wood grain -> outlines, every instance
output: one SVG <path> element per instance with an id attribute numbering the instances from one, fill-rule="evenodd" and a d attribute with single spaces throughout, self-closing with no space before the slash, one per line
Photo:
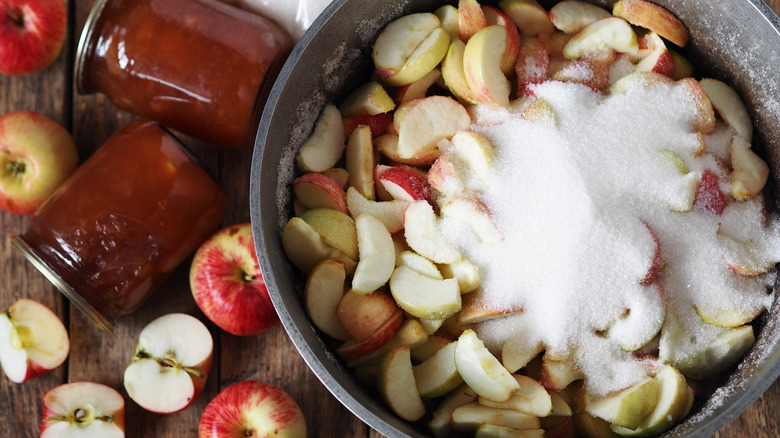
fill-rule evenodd
<path id="1" fill-rule="evenodd" d="M 11 438 L 37 437 L 42 414 L 41 399 L 47 390 L 66 382 L 89 380 L 104 383 L 121 391 L 127 402 L 127 437 L 196 437 L 200 414 L 210 399 L 227 386 L 246 379 L 258 379 L 277 385 L 292 395 L 304 412 L 311 437 L 381 437 L 342 406 L 311 373 L 280 325 L 258 336 L 236 337 L 219 330 L 204 317 L 191 298 L 188 282 L 189 260 L 185 261 L 160 290 L 136 314 L 118 319 L 114 333 L 109 335 L 98 330 L 80 313 L 11 246 L 8 237 L 25 231 L 30 219 L 0 211 L 0 229 L 5 236 L 0 242 L 0 308 L 5 308 L 22 296 L 41 301 L 61 316 L 71 334 L 71 353 L 65 365 L 47 374 L 19 385 L 11 383 L 3 374 L 0 379 L 0 436 Z M 146 413 L 128 398 L 122 386 L 122 372 L 131 358 L 139 331 L 153 319 L 168 312 L 185 312 L 197 316 L 206 323 L 215 339 L 216 353 L 212 373 L 204 392 L 192 407 L 172 416 Z M 69 8 L 70 28 L 63 52 L 53 66 L 41 72 L 21 77 L 0 76 L 0 114 L 23 109 L 38 111 L 63 124 L 73 133 L 82 160 L 89 156 L 115 131 L 136 117 L 117 109 L 102 95 L 78 95 L 73 85 L 73 53 L 92 0 L 66 0 Z M 249 221 L 248 196 L 251 150 L 232 150 L 217 148 L 184 136 L 184 140 L 217 176 L 230 194 L 231 200 L 223 225 Z M 760 438 L 780 436 L 780 420 L 774 408 L 780 404 L 780 383 L 776 382 L 761 398 L 715 436 L 719 438 L 742 437 Z M 780 12 L 780 0 L 768 0 L 767 4 L 776 12 Z"/>

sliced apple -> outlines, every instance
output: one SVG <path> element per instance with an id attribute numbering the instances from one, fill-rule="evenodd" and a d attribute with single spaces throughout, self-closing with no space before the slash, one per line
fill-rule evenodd
<path id="1" fill-rule="evenodd" d="M 693 391 L 687 384 L 684 376 L 674 367 L 667 365 L 653 378 L 658 381 L 659 388 L 658 401 L 652 412 L 642 420 L 637 428 L 632 430 L 627 428 L 613 425 L 612 430 L 623 436 L 655 436 L 667 430 L 676 424 L 686 416 L 691 408 L 693 400 Z"/>
<path id="2" fill-rule="evenodd" d="M 405 103 L 418 99 L 426 97 L 428 91 L 442 76 L 441 70 L 435 68 L 421 78 L 411 83 L 398 88 L 395 94 L 395 100 L 399 105 Z"/>
<path id="3" fill-rule="evenodd" d="M 549 16 L 552 23 L 556 28 L 565 33 L 572 34 L 579 32 L 580 30 L 597 21 L 612 16 L 607 10 L 593 4 L 575 0 L 564 0 L 554 5 L 549 12 Z"/>
<path id="4" fill-rule="evenodd" d="M 404 251 L 397 255 L 395 261 L 396 267 L 404 265 L 409 267 L 422 274 L 438 280 L 443 280 L 443 277 L 438 267 L 434 263 L 422 256 L 412 251 Z"/>
<path id="5" fill-rule="evenodd" d="M 700 379 L 709 377 L 727 369 L 739 361 L 753 344 L 755 339 L 751 325 L 746 325 L 736 328 L 725 328 L 716 339 L 691 356 L 674 364 L 687 377 L 693 379 Z"/>
<path id="6" fill-rule="evenodd" d="M 380 220 L 390 234 L 403 230 L 405 211 L 410 202 L 402 200 L 382 201 L 375 201 L 367 199 L 353 187 L 349 187 L 346 197 L 348 210 L 351 216 L 355 218 L 361 215 L 368 214 Z"/>
<path id="7" fill-rule="evenodd" d="M 752 122 L 746 107 L 737 92 L 729 85 L 719 80 L 710 78 L 705 78 L 700 81 L 713 106 L 722 119 L 730 126 L 734 129 L 739 136 L 749 143 L 752 141 L 753 129 Z"/>
<path id="8" fill-rule="evenodd" d="M 536 98 L 524 109 L 520 116 L 520 118 L 529 122 L 543 124 L 547 126 L 555 126 L 557 119 L 555 112 L 551 105 L 543 98 Z"/>
<path id="9" fill-rule="evenodd" d="M 391 293 L 400 307 L 410 314 L 418 318 L 437 319 L 444 319 L 461 310 L 461 298 L 456 279 L 439 280 L 420 273 L 404 264 L 394 270 L 389 282 Z"/>
<path id="10" fill-rule="evenodd" d="M 603 419 L 613 424 L 630 429 L 636 429 L 645 417 L 652 413 L 657 404 L 660 390 L 659 382 L 652 378 L 648 378 L 617 392 L 602 396 L 597 396 L 587 393 L 585 397 L 585 409 L 589 414 Z"/>
<path id="11" fill-rule="evenodd" d="M 453 164 L 446 155 L 440 155 L 428 170 L 427 178 L 429 185 L 445 196 L 449 196 L 458 193 L 462 192 L 465 188 Z"/>
<path id="12" fill-rule="evenodd" d="M 358 190 L 362 195 L 368 199 L 375 199 L 374 182 L 375 156 L 371 132 L 369 126 L 363 125 L 356 128 L 350 136 L 346 147 L 345 160 L 345 165 L 346 169 L 349 174 L 348 185 Z M 346 204 L 343 212 L 346 212 Z"/>
<path id="13" fill-rule="evenodd" d="M 419 363 L 426 361 L 432 357 L 440 350 L 453 343 L 453 341 L 444 337 L 435 335 L 429 335 L 427 340 L 423 344 L 415 346 L 411 350 L 412 358 Z"/>
<path id="14" fill-rule="evenodd" d="M 286 225 L 282 235 L 282 242 L 285 253 L 292 263 L 301 270 L 307 273 L 311 271 L 320 261 L 331 258 L 337 259 L 343 262 L 348 276 L 353 272 L 356 266 L 355 259 L 348 256 L 342 251 L 328 245 L 322 237 L 314 228 L 299 217 L 292 217 Z"/>
<path id="15" fill-rule="evenodd" d="M 347 213 L 346 198 L 344 190 L 338 181 L 325 174 L 310 172 L 296 178 L 293 182 L 293 190 L 297 199 L 301 202 L 306 209 L 317 208 L 327 208 L 339 211 L 343 213 Z"/>
<path id="16" fill-rule="evenodd" d="M 377 73 L 388 84 L 394 86 L 400 86 L 411 83 L 423 77 L 436 67 L 444 56 L 449 45 L 449 37 L 441 27 L 441 22 L 433 13 L 416 13 L 403 16 L 388 24 L 378 35 L 373 47 L 372 54 Z"/>
<path id="17" fill-rule="evenodd" d="M 348 172 L 343 168 L 338 167 L 332 168 L 326 170 L 321 173 L 332 178 L 338 182 L 342 189 L 346 190 L 349 176 Z"/>
<path id="18" fill-rule="evenodd" d="M 523 38 L 521 42 L 515 68 L 516 77 L 517 77 L 518 92 L 522 92 L 528 84 L 541 83 L 549 78 L 550 68 L 550 54 L 544 42 L 538 38 Z"/>
<path id="19" fill-rule="evenodd" d="M 508 427 L 490 424 L 483 424 L 478 426 L 475 432 L 475 438 L 545 438 L 547 435 L 545 430 L 539 428 L 515 429 Z"/>
<path id="20" fill-rule="evenodd" d="M 335 310 L 336 316 L 341 326 L 345 328 L 351 337 L 359 343 L 370 337 L 391 318 L 398 309 L 390 294 L 381 290 L 377 290 L 367 294 L 360 294 L 351 289 L 344 293 Z"/>
<path id="21" fill-rule="evenodd" d="M 415 157 L 428 156 L 433 152 L 437 152 L 437 143 L 444 138 L 449 138 L 458 131 L 468 129 L 471 123 L 471 119 L 468 112 L 463 106 L 453 99 L 445 96 L 430 96 L 425 98 L 412 101 L 395 113 L 394 124 L 399 136 L 397 149 L 399 156 L 406 159 Z"/>
<path id="22" fill-rule="evenodd" d="M 428 424 L 430 430 L 436 438 L 442 438 L 451 436 L 452 432 L 452 425 L 451 420 L 453 411 L 460 406 L 476 401 L 478 395 L 468 385 L 463 384 L 458 388 L 454 390 L 446 396 L 442 402 L 433 412 L 432 418 Z"/>
<path id="23" fill-rule="evenodd" d="M 640 72 L 634 72 L 622 77 L 613 83 L 610 88 L 610 93 L 614 94 L 627 92 L 635 88 L 647 88 L 656 84 L 673 84 L 672 80 L 666 76 L 652 71 L 642 71 Z"/>
<path id="24" fill-rule="evenodd" d="M 480 290 L 463 297 L 462 306 L 458 321 L 462 325 L 477 323 L 486 321 L 492 319 L 499 318 L 523 312 L 522 306 L 515 306 L 497 305 L 490 303 L 485 300 Z"/>
<path id="25" fill-rule="evenodd" d="M 449 4 L 445 4 L 438 8 L 434 13 L 440 20 L 442 28 L 447 32 L 452 42 L 459 39 L 459 12 L 457 7 Z"/>
<path id="26" fill-rule="evenodd" d="M 376 352 L 393 338 L 402 326 L 404 318 L 402 309 L 397 309 L 393 315 L 386 320 L 384 324 L 377 329 L 370 337 L 359 342 L 354 339 L 349 339 L 336 350 L 337 354 L 348 362 L 363 365 L 372 361 L 367 361 L 358 362 L 359 359 L 366 357 Z"/>
<path id="27" fill-rule="evenodd" d="M 430 204 L 424 201 L 416 201 L 409 205 L 405 213 L 405 227 L 404 232 L 408 245 L 417 253 L 436 263 L 451 263 L 461 259 L 461 252 L 447 240 L 438 228 L 438 219 Z"/>
<path id="28" fill-rule="evenodd" d="M 535 0 L 500 0 L 499 7 L 517 26 L 520 32 L 523 37 L 535 37 L 547 35 L 553 33 L 555 29 L 546 10 Z"/>
<path id="29" fill-rule="evenodd" d="M 676 82 L 676 86 L 680 88 L 684 94 L 688 96 L 694 104 L 696 112 L 692 116 L 692 126 L 695 132 L 700 132 L 706 135 L 713 132 L 715 125 L 715 113 L 711 102 L 706 92 L 699 82 L 693 78 L 685 78 Z"/>
<path id="30" fill-rule="evenodd" d="M 440 155 L 439 149 L 432 149 L 425 152 L 420 152 L 412 157 L 403 157 L 399 154 L 398 149 L 399 135 L 392 133 L 387 133 L 374 139 L 374 145 L 378 151 L 392 163 L 421 167 L 427 166 L 436 160 Z"/>
<path id="31" fill-rule="evenodd" d="M 452 136 L 446 152 L 450 158 L 454 163 L 459 175 L 468 175 L 465 181 L 466 187 L 472 190 L 485 189 L 489 187 L 492 174 L 493 160 L 495 153 L 495 149 L 492 143 L 485 137 L 471 131 L 459 131 Z"/>
<path id="32" fill-rule="evenodd" d="M 558 360 L 551 358 L 549 354 L 544 354 L 540 369 L 540 375 L 539 379 L 541 384 L 549 391 L 560 391 L 566 388 L 572 383 L 584 377 L 584 375 L 573 362 L 566 360 Z"/>
<path id="33" fill-rule="evenodd" d="M 504 26 L 507 30 L 507 34 L 506 49 L 501 64 L 501 70 L 506 75 L 511 75 L 514 71 L 520 47 L 521 38 L 517 27 L 511 19 L 502 11 L 495 7 L 483 4 L 482 8 L 486 18 L 488 25 L 499 25 Z"/>
<path id="34" fill-rule="evenodd" d="M 440 265 L 440 273 L 446 278 L 453 278 L 457 280 L 461 294 L 466 294 L 477 290 L 481 285 L 481 281 L 478 267 L 465 259 L 460 259 L 450 263 Z"/>
<path id="35" fill-rule="evenodd" d="M 487 207 L 478 198 L 455 195 L 446 201 L 441 208 L 442 221 L 454 221 L 460 223 L 473 233 L 478 240 L 484 244 L 491 245 L 499 243 L 503 240 L 503 235 L 494 222 Z"/>
<path id="36" fill-rule="evenodd" d="M 702 173 L 694 196 L 693 205 L 693 210 L 699 213 L 714 215 L 718 216 L 722 214 L 728 202 L 727 195 L 722 191 L 720 182 L 722 177 L 712 169 L 704 169 Z"/>
<path id="37" fill-rule="evenodd" d="M 498 408 L 516 410 L 540 417 L 548 416 L 552 411 L 552 399 L 546 389 L 537 381 L 527 376 L 521 375 L 513 375 L 520 386 L 505 402 L 495 402 L 483 397 L 478 398 L 478 402 L 486 406 Z"/>
<path id="38" fill-rule="evenodd" d="M 745 200 L 757 195 L 762 191 L 768 180 L 769 172 L 769 168 L 766 162 L 750 149 L 750 144 L 742 137 L 737 134 L 732 141 L 730 148 L 732 171 L 730 183 L 730 192 L 733 197 L 738 200 Z"/>
<path id="39" fill-rule="evenodd" d="M 454 409 L 452 413 L 452 426 L 453 430 L 461 432 L 469 432 L 474 433 L 481 426 L 486 425 L 501 426 L 510 429 L 518 430 L 531 429 L 539 429 L 540 426 L 538 417 L 523 412 L 485 406 L 476 402 L 472 402 L 460 406 Z"/>
<path id="40" fill-rule="evenodd" d="M 459 22 L 458 33 L 459 39 L 465 42 L 467 41 L 480 30 L 487 26 L 487 20 L 480 5 L 477 0 L 458 0 L 458 10 Z"/>
<path id="41" fill-rule="evenodd" d="M 525 336 L 515 335 L 506 340 L 502 346 L 501 353 L 501 360 L 504 367 L 509 371 L 513 373 L 523 368 L 542 352 L 544 347 L 542 342 L 538 341 L 534 341 Z"/>
<path id="42" fill-rule="evenodd" d="M 640 287 L 630 296 L 632 301 L 627 308 L 626 312 L 611 324 L 607 331 L 608 338 L 614 341 L 623 351 L 634 351 L 649 343 L 660 331 L 664 321 L 666 313 L 662 290 L 658 284 L 654 283 L 648 286 Z"/>
<path id="43" fill-rule="evenodd" d="M 520 386 L 513 376 L 503 367 L 498 359 L 490 353 L 473 330 L 468 329 L 459 336 L 455 356 L 456 365 L 465 383 L 469 385 L 478 395 L 486 399 L 498 402 L 506 401 Z"/>
<path id="44" fill-rule="evenodd" d="M 627 22 L 621 18 L 615 17 L 608 17 L 597 21 L 587 26 L 574 35 L 569 41 L 563 49 L 563 53 L 566 58 L 573 59 L 608 48 L 621 53 L 628 53 L 636 51 L 638 47 L 638 42 L 635 32 Z"/>
<path id="45" fill-rule="evenodd" d="M 672 79 L 679 80 L 687 77 L 691 77 L 694 69 L 692 63 L 685 57 L 677 51 L 673 49 L 668 49 L 674 65 L 674 75 Z"/>
<path id="46" fill-rule="evenodd" d="M 740 275 L 747 276 L 753 276 L 762 274 L 772 269 L 778 261 L 778 255 L 773 252 L 773 245 L 766 241 L 760 240 L 755 240 L 743 241 L 723 233 L 718 232 L 718 235 L 724 259 L 731 270 Z"/>
<path id="47" fill-rule="evenodd" d="M 340 111 L 333 104 L 327 104 L 315 124 L 314 130 L 310 137 L 305 141 L 298 152 L 297 161 L 297 168 L 303 172 L 322 172 L 334 166 L 342 156 L 346 139 Z"/>
<path id="48" fill-rule="evenodd" d="M 432 196 L 430 190 L 430 186 L 424 173 L 416 169 L 400 166 L 390 166 L 380 165 L 376 167 L 374 174 L 376 182 L 389 194 L 392 199 L 405 201 L 409 202 L 422 201 L 432 204 Z"/>
<path id="49" fill-rule="evenodd" d="M 395 256 L 394 245 L 390 233 L 381 221 L 373 216 L 365 214 L 355 219 L 359 252 L 360 257 L 352 281 L 352 290 L 359 294 L 369 294 L 385 284 L 392 274 L 395 266 Z"/>
<path id="50" fill-rule="evenodd" d="M 441 68 L 442 76 L 447 87 L 457 99 L 467 104 L 474 104 L 478 103 L 477 97 L 470 87 L 466 79 L 463 60 L 466 44 L 458 38 L 451 41 L 447 54 L 442 61 Z"/>
<path id="51" fill-rule="evenodd" d="M 510 83 L 501 69 L 502 61 L 506 49 L 507 31 L 504 26 L 492 25 L 479 30 L 466 44 L 463 56 L 465 78 L 470 88 L 479 102 L 492 107 L 505 107 L 509 105 L 509 97 L 511 89 Z"/>
<path id="52" fill-rule="evenodd" d="M 415 421 L 421 418 L 425 413 L 425 407 L 417 390 L 411 359 L 409 346 L 400 346 L 388 352 L 380 363 L 377 378 L 377 384 L 379 392 L 392 411 L 405 420 L 410 421 Z"/>
<path id="53" fill-rule="evenodd" d="M 346 273 L 343 262 L 331 259 L 326 259 L 317 264 L 309 273 L 305 289 L 305 304 L 307 312 L 315 326 L 329 336 L 342 341 L 349 339 L 350 334 L 340 322 L 337 316 L 337 308 L 344 294 Z"/>
<path id="54" fill-rule="evenodd" d="M 381 113 L 383 114 L 370 115 L 366 115 L 347 117 L 343 118 L 344 129 L 346 138 L 350 137 L 352 133 L 358 126 L 365 125 L 369 127 L 371 132 L 372 138 L 376 138 L 386 134 L 388 130 L 388 126 L 392 124 L 393 117 L 393 113 Z"/>
<path id="55" fill-rule="evenodd" d="M 357 236 L 355 226 L 355 221 L 348 215 L 336 210 L 325 208 L 316 208 L 305 211 L 301 216 L 301 219 L 311 226 L 322 238 L 324 242 L 332 247 L 344 252 L 347 256 L 353 260 L 358 260 L 358 251 Z"/>
<path id="56" fill-rule="evenodd" d="M 649 32 L 641 37 L 638 41 L 639 45 L 639 52 L 641 56 L 635 67 L 635 71 L 650 71 L 664 75 L 674 79 L 675 76 L 674 71 L 675 65 L 672 56 L 660 36 L 653 32 Z"/>
<path id="57" fill-rule="evenodd" d="M 421 397 L 426 398 L 438 397 L 448 393 L 461 385 L 463 381 L 455 365 L 455 356 L 456 342 L 451 342 L 440 349 L 431 357 L 418 365 L 414 366 L 413 369 L 417 389 Z"/>
<path id="58" fill-rule="evenodd" d="M 688 39 L 688 32 L 685 26 L 674 14 L 662 7 L 648 1 L 642 0 L 618 0 L 613 7 L 613 15 L 624 19 L 633 25 L 648 29 L 668 40 L 680 47 L 684 47 L 687 43 Z"/>
<path id="59" fill-rule="evenodd" d="M 371 81 L 359 87 L 349 94 L 339 108 L 343 118 L 356 116 L 375 115 L 389 112 L 395 109 L 395 102 L 382 85 L 375 81 Z"/>
<path id="60" fill-rule="evenodd" d="M 419 347 L 428 341 L 429 337 L 418 320 L 401 318 L 402 322 L 390 339 L 373 352 L 354 358 L 349 361 L 348 366 L 352 368 L 360 367 L 373 364 L 378 364 L 386 353 L 391 350 L 404 345 L 409 346 L 412 351 L 416 348 Z M 397 314 L 403 315 L 403 311 L 399 309 Z"/>
<path id="61" fill-rule="evenodd" d="M 610 49 L 604 49 L 600 52 L 593 52 L 586 54 L 582 57 L 572 61 L 553 73 L 551 79 L 556 80 L 581 83 L 597 90 L 605 89 L 610 86 L 610 68 L 614 60 L 614 52 Z M 602 56 L 602 53 L 609 53 L 608 57 Z"/>

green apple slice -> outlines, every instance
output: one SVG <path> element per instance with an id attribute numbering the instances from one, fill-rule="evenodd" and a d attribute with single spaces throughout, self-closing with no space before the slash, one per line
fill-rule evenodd
<path id="1" fill-rule="evenodd" d="M 440 349 L 431 357 L 420 364 L 413 367 L 413 369 L 418 391 L 421 397 L 428 398 L 438 397 L 448 393 L 461 385 L 463 380 L 458 371 L 455 364 L 455 353 L 457 342 L 451 342 Z"/>
<path id="2" fill-rule="evenodd" d="M 342 251 L 353 260 L 359 260 L 359 255 L 355 222 L 349 215 L 336 210 L 325 208 L 315 208 L 306 211 L 299 217 L 304 221 L 311 226 L 313 230 L 319 234 L 325 243 L 334 248 Z"/>
<path id="3" fill-rule="evenodd" d="M 455 354 L 456 367 L 466 383 L 483 398 L 497 402 L 503 402 L 511 397 L 512 393 L 520 389 L 520 385 L 514 377 L 507 371 L 496 357 L 491 354 L 473 330 L 467 329 L 459 337 Z"/>

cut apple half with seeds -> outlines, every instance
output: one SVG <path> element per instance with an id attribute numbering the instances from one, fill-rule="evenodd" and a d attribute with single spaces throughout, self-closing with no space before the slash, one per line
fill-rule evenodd
<path id="1" fill-rule="evenodd" d="M 638 42 L 635 32 L 627 22 L 621 18 L 615 17 L 609 17 L 597 21 L 584 28 L 574 35 L 565 46 L 563 50 L 564 56 L 569 59 L 574 59 L 608 48 L 621 53 L 630 53 L 636 51 L 638 47 Z"/>
<path id="2" fill-rule="evenodd" d="M 465 383 L 469 385 L 478 395 L 486 399 L 498 402 L 506 401 L 520 386 L 516 380 L 503 366 L 500 362 L 485 346 L 473 330 L 468 329 L 459 336 L 455 357 L 456 365 Z"/>
<path id="3" fill-rule="evenodd" d="M 395 258 L 394 245 L 390 233 L 381 221 L 373 216 L 364 214 L 355 219 L 357 234 L 357 239 L 360 257 L 352 281 L 352 288 L 356 293 L 363 294 L 370 293 L 382 286 L 388 281 L 393 272 L 395 265 Z"/>
<path id="4" fill-rule="evenodd" d="M 303 172 L 322 172 L 334 166 L 342 156 L 346 139 L 340 111 L 333 104 L 327 104 L 315 124 L 313 134 L 302 144 L 297 157 L 297 168 Z"/>
<path id="5" fill-rule="evenodd" d="M 394 270 L 389 282 L 391 293 L 400 307 L 413 316 L 420 318 L 435 319 L 444 319 L 458 312 L 461 308 L 461 298 L 456 279 L 439 280 L 420 273 L 410 267 L 402 265 Z"/>
<path id="6" fill-rule="evenodd" d="M 144 409 L 158 413 L 171 413 L 179 411 L 190 405 L 203 389 L 211 366 L 213 350 L 213 340 L 206 326 L 196 318 L 186 314 L 172 313 L 160 317 L 151 322 L 141 331 L 135 353 L 123 376 L 124 386 L 129 396 Z"/>
<path id="7" fill-rule="evenodd" d="M 505 27 L 500 25 L 491 25 L 477 32 L 466 44 L 463 56 L 465 78 L 470 88 L 474 92 L 476 99 L 481 103 L 493 107 L 505 107 L 509 105 L 509 97 L 511 89 L 510 83 L 501 69 L 502 61 L 506 49 L 507 31 Z"/>
<path id="8" fill-rule="evenodd" d="M 112 388 L 102 384 L 90 382 L 74 382 L 58 386 L 46 392 L 43 397 L 43 417 L 40 430 L 40 438 L 66 438 L 70 437 L 93 438 L 125 438 L 125 403 L 121 394 Z"/>

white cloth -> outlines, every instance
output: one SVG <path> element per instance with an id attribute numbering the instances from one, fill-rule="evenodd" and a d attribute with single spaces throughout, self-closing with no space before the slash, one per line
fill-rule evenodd
<path id="1" fill-rule="evenodd" d="M 332 0 L 222 0 L 224 1 L 270 19 L 276 22 L 280 26 L 296 41 L 301 37 L 319 15 Z"/>

